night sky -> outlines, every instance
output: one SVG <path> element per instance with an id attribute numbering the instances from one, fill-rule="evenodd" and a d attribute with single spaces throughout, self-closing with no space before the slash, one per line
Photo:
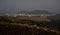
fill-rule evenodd
<path id="1" fill-rule="evenodd" d="M 12 13 L 17 12 L 23 10 L 29 10 L 27 11 L 36 10 L 48 10 L 48 11 L 60 13 L 60 0 L 0 0 L 0 11 L 7 12 L 11 12 Z"/>

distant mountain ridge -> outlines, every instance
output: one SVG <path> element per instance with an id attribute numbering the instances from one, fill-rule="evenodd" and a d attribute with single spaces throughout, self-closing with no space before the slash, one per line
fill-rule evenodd
<path id="1" fill-rule="evenodd" d="M 31 14 L 55 14 L 55 13 L 44 10 L 35 10 L 33 11 L 28 11 L 30 12 L 26 11 L 21 11 L 17 13 L 20 13 Z"/>
<path id="2" fill-rule="evenodd" d="M 35 11 L 31 11 L 30 13 L 35 14 L 53 14 L 55 13 L 44 10 L 33 10 Z"/>

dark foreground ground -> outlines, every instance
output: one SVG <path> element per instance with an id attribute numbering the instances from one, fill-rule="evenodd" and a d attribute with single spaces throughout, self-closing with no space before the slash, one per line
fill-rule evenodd
<path id="1" fill-rule="evenodd" d="M 11 25 L 11 24 L 10 25 L 9 24 L 0 24 L 0 35 L 60 35 L 60 33 L 59 32 L 51 31 L 50 30 L 44 30 L 41 28 L 41 29 L 38 29 L 32 26 L 32 27 L 28 27 L 23 25 L 22 27 L 21 25 Z M 33 27 L 33 28 L 32 27 Z"/>
<path id="2" fill-rule="evenodd" d="M 34 22 L 34 21 L 30 21 L 30 20 L 19 20 L 15 18 L 12 18 L 12 17 L 0 17 L 0 35 L 60 35 L 60 31 L 57 29 L 44 25 L 44 23 L 48 23 L 48 22 Z M 50 23 L 50 22 L 49 23 Z"/>

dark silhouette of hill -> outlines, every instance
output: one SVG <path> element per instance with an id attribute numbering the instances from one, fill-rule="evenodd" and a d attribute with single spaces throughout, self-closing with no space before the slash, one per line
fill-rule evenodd
<path id="1" fill-rule="evenodd" d="M 45 10 L 35 10 L 31 11 L 21 11 L 16 14 L 22 13 L 29 14 L 56 14 L 54 12 L 50 12 Z"/>
<path id="2" fill-rule="evenodd" d="M 44 10 L 33 10 L 35 11 L 31 11 L 30 14 L 53 14 L 53 12 L 51 12 Z"/>

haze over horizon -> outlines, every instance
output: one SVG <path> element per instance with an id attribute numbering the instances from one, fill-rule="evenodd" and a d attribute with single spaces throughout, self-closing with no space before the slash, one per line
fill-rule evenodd
<path id="1" fill-rule="evenodd" d="M 31 11 L 32 10 L 45 10 L 53 12 L 60 13 L 60 0 L 0 0 L 0 11 L 9 12 L 10 13 L 11 12 L 12 13 L 17 12 L 23 10 Z"/>

